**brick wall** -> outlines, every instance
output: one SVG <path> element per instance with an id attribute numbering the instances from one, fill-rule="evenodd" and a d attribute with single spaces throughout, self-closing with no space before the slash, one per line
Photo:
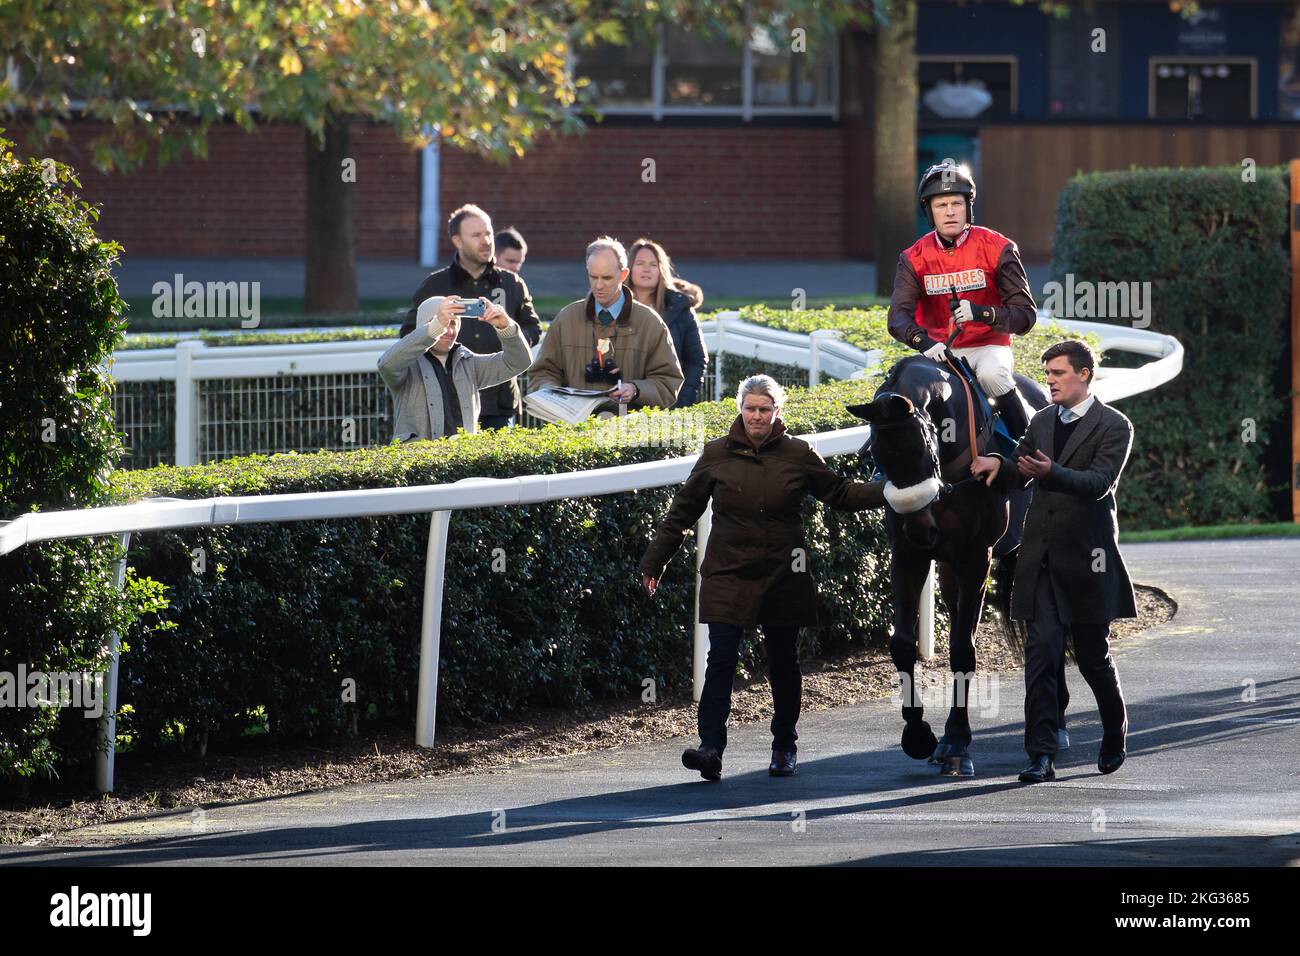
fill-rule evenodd
<path id="1" fill-rule="evenodd" d="M 498 228 L 513 224 L 525 235 L 531 256 L 579 258 L 587 242 L 604 231 L 627 243 L 644 234 L 663 243 L 672 256 L 680 258 L 843 257 L 845 239 L 843 133 L 839 128 L 788 127 L 603 126 L 581 135 L 555 138 L 540 144 L 522 159 L 504 165 L 453 149 L 441 150 L 440 205 L 444 220 L 457 205 L 473 201 L 488 211 Z M 642 182 L 643 159 L 654 159 L 656 182 Z M 441 254 L 451 253 L 444 231 Z"/>
<path id="2" fill-rule="evenodd" d="M 207 160 L 188 158 L 160 170 L 152 159 L 136 172 L 101 174 L 92 167 L 88 148 L 96 123 L 71 124 L 70 142 L 40 153 L 71 164 L 78 171 L 83 199 L 101 206 L 98 235 L 121 242 L 129 254 L 139 256 L 254 257 L 301 257 L 304 252 L 305 193 L 304 178 L 305 134 L 299 126 L 268 125 L 249 135 L 233 125 L 214 128 L 209 134 Z M 358 256 L 418 258 L 419 152 L 404 145 L 389 127 L 357 124 L 352 129 L 350 146 L 357 163 L 354 221 Z M 31 155 L 20 129 L 6 134 L 17 142 L 19 155 Z"/>
<path id="3" fill-rule="evenodd" d="M 847 160 L 842 129 L 828 127 L 603 126 L 590 128 L 585 134 L 542 141 L 524 158 L 504 165 L 449 147 L 441 151 L 440 206 L 444 219 L 461 202 L 475 201 L 492 213 L 496 226 L 517 225 L 537 257 L 578 257 L 588 240 L 605 231 L 629 243 L 643 233 L 662 242 L 679 258 L 844 257 L 848 235 L 844 197 Z M 85 199 L 100 206 L 99 235 L 122 242 L 130 256 L 299 257 L 303 254 L 304 204 L 304 135 L 299 127 L 270 124 L 251 134 L 229 125 L 210 131 L 207 160 L 189 158 L 160 170 L 152 160 L 134 173 L 101 174 L 92 167 L 87 149 L 95 124 L 72 124 L 70 143 L 46 152 L 77 169 Z M 350 148 L 357 161 L 355 222 L 358 256 L 417 259 L 419 247 L 420 159 L 387 127 L 356 124 Z M 654 158 L 656 182 L 642 182 L 642 161 Z M 11 131 L 21 154 L 28 154 L 20 129 Z M 452 251 L 443 233 L 441 256 Z"/>

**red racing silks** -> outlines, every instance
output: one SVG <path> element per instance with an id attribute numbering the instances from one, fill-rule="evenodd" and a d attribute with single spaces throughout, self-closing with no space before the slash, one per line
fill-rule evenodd
<path id="1" fill-rule="evenodd" d="M 935 341 L 945 342 L 953 330 L 950 305 L 954 287 L 958 297 L 976 305 L 1005 306 L 996 286 L 996 272 L 999 259 L 1009 240 L 995 230 L 973 225 L 952 249 L 942 246 L 935 231 L 928 233 L 911 246 L 905 254 L 917 277 L 922 293 L 914 318 Z M 1011 336 L 981 323 L 971 322 L 952 344 L 955 349 L 988 345 L 1011 345 Z"/>

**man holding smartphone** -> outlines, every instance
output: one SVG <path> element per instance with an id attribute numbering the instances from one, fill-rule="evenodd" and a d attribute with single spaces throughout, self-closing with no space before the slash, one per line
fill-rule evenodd
<path id="1" fill-rule="evenodd" d="M 415 327 L 385 351 L 378 361 L 378 370 L 393 397 L 395 414 L 395 440 L 429 439 L 453 435 L 458 431 L 475 432 L 479 427 L 480 391 L 507 381 L 529 368 L 532 356 L 518 326 L 500 306 L 485 298 L 466 300 L 448 296 L 437 296 L 424 300 L 416 310 Z M 498 340 L 498 348 L 490 355 L 479 355 L 456 341 L 459 334 L 467 323 L 479 324 Z"/>
<path id="2" fill-rule="evenodd" d="M 516 273 L 499 267 L 495 258 L 495 241 L 491 219 L 485 211 L 473 204 L 466 204 L 453 211 L 448 221 L 449 236 L 456 251 L 449 265 L 430 274 L 415 293 L 400 334 L 404 337 L 414 330 L 418 306 L 432 296 L 446 296 L 469 300 L 483 297 L 498 305 L 519 328 L 530 346 L 537 345 L 541 335 L 539 319 L 526 284 Z M 515 422 L 522 409 L 519 387 L 516 378 L 512 377 L 487 389 L 482 394 L 478 425 L 484 428 L 507 427 Z M 489 355 L 499 351 L 501 343 L 487 323 L 469 321 L 460 323 L 458 342 L 475 353 Z"/>
<path id="3" fill-rule="evenodd" d="M 1102 402 L 1089 389 L 1099 360 L 1085 342 L 1070 340 L 1051 345 L 1042 356 L 1052 403 L 1035 414 L 1015 453 L 1014 463 L 997 455 L 979 456 L 971 470 L 991 485 L 995 480 L 1010 488 L 1034 483 L 1012 590 L 1012 618 L 1029 623 L 1025 651 L 1025 748 L 1030 762 L 1018 778 L 1025 783 L 1055 780 L 1054 760 L 1058 750 L 1058 684 L 1067 636 L 1073 640 L 1078 667 L 1096 698 L 1103 730 L 1097 766 L 1102 775 L 1112 773 L 1125 761 L 1128 723 L 1126 707 L 1108 643 L 1112 619 L 1137 617 L 1133 589 L 1119 549 L 1115 493 L 1133 444 L 1133 426 L 1126 416 Z"/>

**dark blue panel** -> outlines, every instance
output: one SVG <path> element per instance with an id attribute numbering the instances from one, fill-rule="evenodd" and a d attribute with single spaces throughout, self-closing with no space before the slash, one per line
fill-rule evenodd
<path id="1" fill-rule="evenodd" d="M 1108 38 L 1110 49 L 1121 57 L 1120 119 L 1139 120 L 1147 119 L 1148 65 L 1150 56 L 1251 56 L 1257 60 L 1258 119 L 1276 120 L 1280 30 L 1286 3 L 1206 3 L 1202 9 L 1218 17 L 1190 23 L 1161 3 L 1120 3 L 1121 36 Z M 1035 6 L 971 2 L 966 4 L 921 2 L 918 12 L 917 53 L 945 55 L 1013 55 L 1018 61 L 1020 118 L 1027 120 L 1047 118 L 1047 86 L 1048 18 Z M 1082 16 L 1081 9 L 1071 15 Z"/>
<path id="2" fill-rule="evenodd" d="M 921 3 L 918 10 L 917 54 L 971 56 L 1010 55 L 1018 60 L 1018 104 L 1021 119 L 1040 119 L 1046 116 L 1046 75 L 1045 60 L 1048 46 L 1047 17 L 1035 6 L 1016 6 L 970 3 L 964 5 Z"/>
<path id="3" fill-rule="evenodd" d="M 1123 58 L 1121 110 L 1125 119 L 1146 119 L 1148 114 L 1148 63 L 1151 56 L 1251 56 L 1257 59 L 1258 120 L 1277 119 L 1277 97 L 1281 26 L 1284 4 L 1219 4 L 1205 4 L 1203 11 L 1217 13 L 1217 18 L 1190 23 L 1160 4 L 1123 4 L 1120 46 Z"/>

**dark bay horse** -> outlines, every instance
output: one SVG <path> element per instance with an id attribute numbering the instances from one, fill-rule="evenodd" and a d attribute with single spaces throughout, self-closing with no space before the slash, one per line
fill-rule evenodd
<path id="1" fill-rule="evenodd" d="M 892 550 L 891 583 L 895 622 L 889 648 L 902 682 L 903 749 L 910 757 L 939 763 L 942 775 L 970 777 L 974 774 L 968 713 L 970 686 L 977 665 L 973 636 L 980 620 L 992 557 L 1000 557 L 997 581 L 1004 626 L 1010 627 L 1010 583 L 1030 492 L 1022 489 L 1009 494 L 970 477 L 970 419 L 966 390 L 954 371 L 923 356 L 910 356 L 895 364 L 869 404 L 849 406 L 849 411 L 872 424 L 871 437 L 864 448 L 888 481 L 886 523 Z M 923 716 L 923 706 L 915 678 L 920 601 L 931 561 L 937 562 L 939 586 L 950 618 L 950 664 L 953 675 L 952 700 L 942 740 L 937 740 Z M 1017 374 L 1018 388 L 1036 410 L 1047 405 L 1047 395 L 1035 381 Z M 989 421 L 975 419 L 980 454 L 987 453 Z"/>

